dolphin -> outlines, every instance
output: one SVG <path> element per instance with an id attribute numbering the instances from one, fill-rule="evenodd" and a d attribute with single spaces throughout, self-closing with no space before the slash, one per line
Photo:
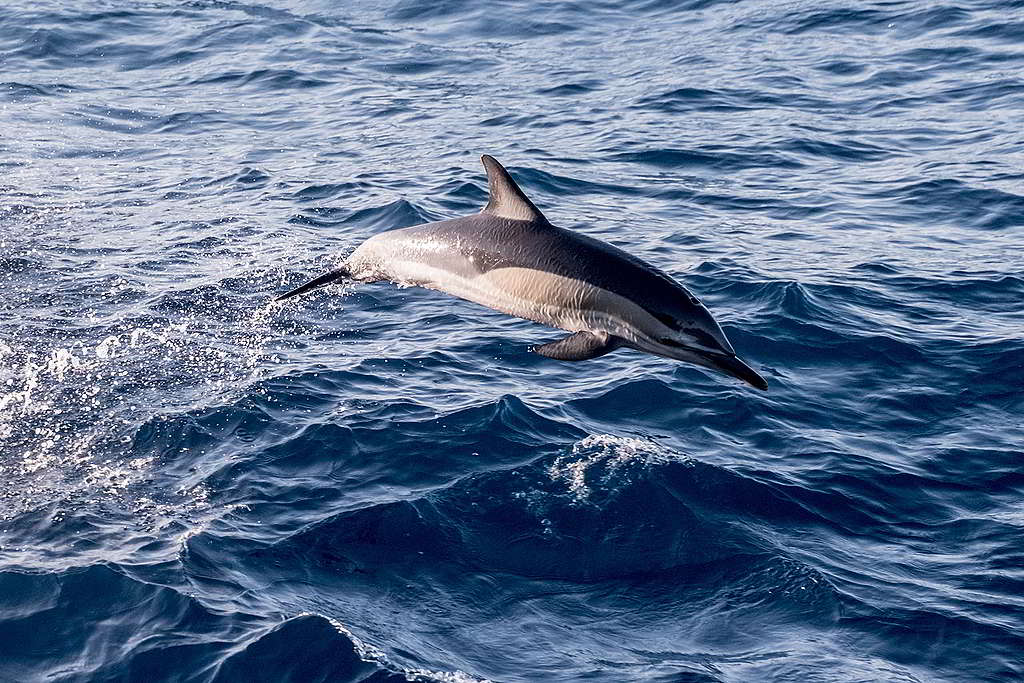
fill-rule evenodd
<path id="1" fill-rule="evenodd" d="M 281 301 L 342 279 L 364 282 L 388 281 L 405 286 L 418 286 L 443 292 L 516 316 L 570 332 L 569 336 L 533 348 L 536 353 L 553 359 L 575 361 L 597 358 L 622 347 L 718 370 L 764 391 L 769 384 L 739 357 L 708 309 L 689 291 L 665 273 L 609 243 L 551 224 L 496 159 L 486 154 L 481 159 L 488 175 L 489 201 L 479 214 L 384 232 L 365 240 L 338 268 L 276 298 Z"/>

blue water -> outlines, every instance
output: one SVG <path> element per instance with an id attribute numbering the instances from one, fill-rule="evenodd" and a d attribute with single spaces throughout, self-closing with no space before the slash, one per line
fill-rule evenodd
<path id="1" fill-rule="evenodd" d="M 1024 7 L 1022 2 L 751 2 L 402 0 L 396 2 L 7 0 L 0 16 L 0 681 L 1018 681 L 1024 676 Z M 587 363 L 558 363 L 528 351 L 561 333 L 434 292 L 383 285 L 337 286 L 279 305 L 271 297 L 322 272 L 366 238 L 383 230 L 476 212 L 487 199 L 480 153 L 496 155 L 553 222 L 611 242 L 671 273 L 708 304 L 739 351 L 772 385 L 766 393 L 688 365 L 624 350 Z"/>

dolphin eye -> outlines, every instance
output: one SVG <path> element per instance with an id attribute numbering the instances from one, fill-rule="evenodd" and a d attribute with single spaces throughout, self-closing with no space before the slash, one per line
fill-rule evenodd
<path id="1" fill-rule="evenodd" d="M 673 330 L 679 331 L 678 322 L 673 318 L 667 314 L 651 312 L 654 317 L 668 327 Z"/>
<path id="2" fill-rule="evenodd" d="M 691 336 L 700 344 L 705 347 L 715 349 L 720 348 L 720 345 L 713 336 L 703 330 L 695 328 L 683 328 L 682 332 Z"/>

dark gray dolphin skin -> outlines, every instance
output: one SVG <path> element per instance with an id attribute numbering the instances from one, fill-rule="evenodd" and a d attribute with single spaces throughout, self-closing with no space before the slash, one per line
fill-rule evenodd
<path id="1" fill-rule="evenodd" d="M 506 313 L 571 332 L 567 337 L 535 348 L 536 353 L 558 360 L 583 360 L 595 358 L 623 347 L 716 369 L 764 391 L 768 383 L 738 357 L 717 322 L 696 297 L 664 272 L 607 243 L 551 224 L 495 159 L 485 154 L 482 159 L 488 175 L 490 197 L 487 205 L 479 214 L 380 233 L 363 242 L 338 268 L 278 297 L 280 301 L 345 278 L 363 282 L 387 281 L 441 291 Z"/>

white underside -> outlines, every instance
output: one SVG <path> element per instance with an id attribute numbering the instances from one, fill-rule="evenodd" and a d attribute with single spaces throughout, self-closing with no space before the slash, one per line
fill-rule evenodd
<path id="1" fill-rule="evenodd" d="M 417 286 L 440 291 L 516 316 L 572 332 L 582 331 L 603 332 L 620 337 L 633 345 L 652 351 L 651 346 L 662 347 L 654 340 L 660 337 L 673 337 L 677 334 L 633 302 L 619 295 L 580 280 L 533 269 L 515 267 L 495 269 L 469 276 L 460 275 L 449 270 L 428 265 L 404 255 L 402 250 L 387 244 L 372 244 L 368 242 L 353 254 L 348 263 L 349 268 L 357 279 L 375 280 L 384 279 L 406 286 Z M 470 263 L 465 271 L 476 272 Z"/>

